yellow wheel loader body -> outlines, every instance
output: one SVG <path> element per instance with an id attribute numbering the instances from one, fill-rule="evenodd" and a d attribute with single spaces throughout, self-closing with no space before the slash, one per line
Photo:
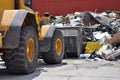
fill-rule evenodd
<path id="1" fill-rule="evenodd" d="M 4 62 L 5 60 L 6 69 L 7 67 L 8 72 L 15 73 L 30 73 L 34 71 L 35 71 L 36 66 L 37 62 L 38 54 L 38 32 L 40 35 L 40 30 L 39 22 L 37 17 L 39 17 L 34 11 L 29 8 L 25 6 L 24 1 L 25 0 L 1 0 L 0 3 L 0 53 L 2 53 L 4 54 L 0 54 L 1 57 L 2 55 Z"/>
<path id="2" fill-rule="evenodd" d="M 23 0 L 1 0 L 0 3 L 0 52 L 1 54 L 0 55 L 5 62 L 6 67 L 8 71 L 8 72 L 15 73 L 30 73 L 34 72 L 37 64 L 38 52 L 44 52 L 46 53 L 41 55 L 45 62 L 49 64 L 52 64 L 61 63 L 64 55 L 64 42 L 63 37 L 60 31 L 56 30 L 56 27 L 54 26 L 44 26 L 42 27 L 40 26 L 42 21 L 47 20 L 51 17 L 47 15 L 48 16 L 40 17 L 40 16 L 38 12 L 34 12 L 33 10 L 28 7 L 26 7 L 25 2 L 27 1 Z M 62 47 L 60 48 L 59 49 L 59 44 Z"/>

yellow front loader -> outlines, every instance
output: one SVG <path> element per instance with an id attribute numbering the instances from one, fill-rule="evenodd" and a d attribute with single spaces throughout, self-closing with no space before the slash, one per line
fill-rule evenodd
<path id="1" fill-rule="evenodd" d="M 42 21 L 49 18 L 49 16 L 45 17 L 40 17 L 39 13 L 34 11 L 25 5 L 30 5 L 26 2 L 30 0 L 0 0 L 0 55 L 5 62 L 8 72 L 15 73 L 29 73 L 34 72 L 37 64 L 37 60 L 41 51 L 39 50 L 42 50 L 42 54 L 41 55 L 43 59 L 46 63 L 51 64 L 61 63 L 62 60 L 64 55 L 64 42 L 63 37 L 60 31 L 55 28 L 57 27 L 53 26 L 47 26 L 41 27 L 40 25 L 41 21 Z"/>

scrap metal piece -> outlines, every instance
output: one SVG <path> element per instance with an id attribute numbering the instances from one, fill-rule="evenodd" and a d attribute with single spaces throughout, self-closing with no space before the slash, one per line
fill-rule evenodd
<path id="1" fill-rule="evenodd" d="M 118 49 L 113 52 L 107 55 L 106 54 L 106 59 L 109 60 L 113 60 L 117 57 L 120 56 L 120 49 Z"/>

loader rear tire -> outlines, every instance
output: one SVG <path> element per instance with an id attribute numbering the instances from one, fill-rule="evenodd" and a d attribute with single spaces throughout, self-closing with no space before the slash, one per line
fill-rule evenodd
<path id="1" fill-rule="evenodd" d="M 20 36 L 20 40 L 19 45 L 16 49 L 10 50 L 6 50 L 4 56 L 5 64 L 7 68 L 8 72 L 13 73 L 25 74 L 34 72 L 37 64 L 38 50 L 38 42 L 37 35 L 33 27 L 28 26 L 26 27 L 22 27 Z"/>
<path id="2" fill-rule="evenodd" d="M 60 31 L 55 31 L 53 37 L 52 36 L 51 46 L 49 52 L 45 53 L 42 53 L 41 55 L 43 59 L 45 62 L 45 63 L 50 64 L 57 64 L 61 63 L 64 56 L 64 40 L 62 35 Z"/>

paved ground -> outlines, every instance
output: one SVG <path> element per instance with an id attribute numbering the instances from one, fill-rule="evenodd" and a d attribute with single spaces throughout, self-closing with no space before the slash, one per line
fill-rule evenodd
<path id="1" fill-rule="evenodd" d="M 65 61 L 64 59 L 62 64 L 52 65 L 46 65 L 43 61 L 39 60 L 38 63 L 38 65 L 36 71 L 34 73 L 27 75 L 16 75 L 8 74 L 6 69 L 5 68 L 4 63 L 0 61 L 0 80 L 120 80 L 120 61 L 114 61 L 108 62 L 110 61 L 94 61 L 88 60 L 72 59 L 66 59 Z"/>

